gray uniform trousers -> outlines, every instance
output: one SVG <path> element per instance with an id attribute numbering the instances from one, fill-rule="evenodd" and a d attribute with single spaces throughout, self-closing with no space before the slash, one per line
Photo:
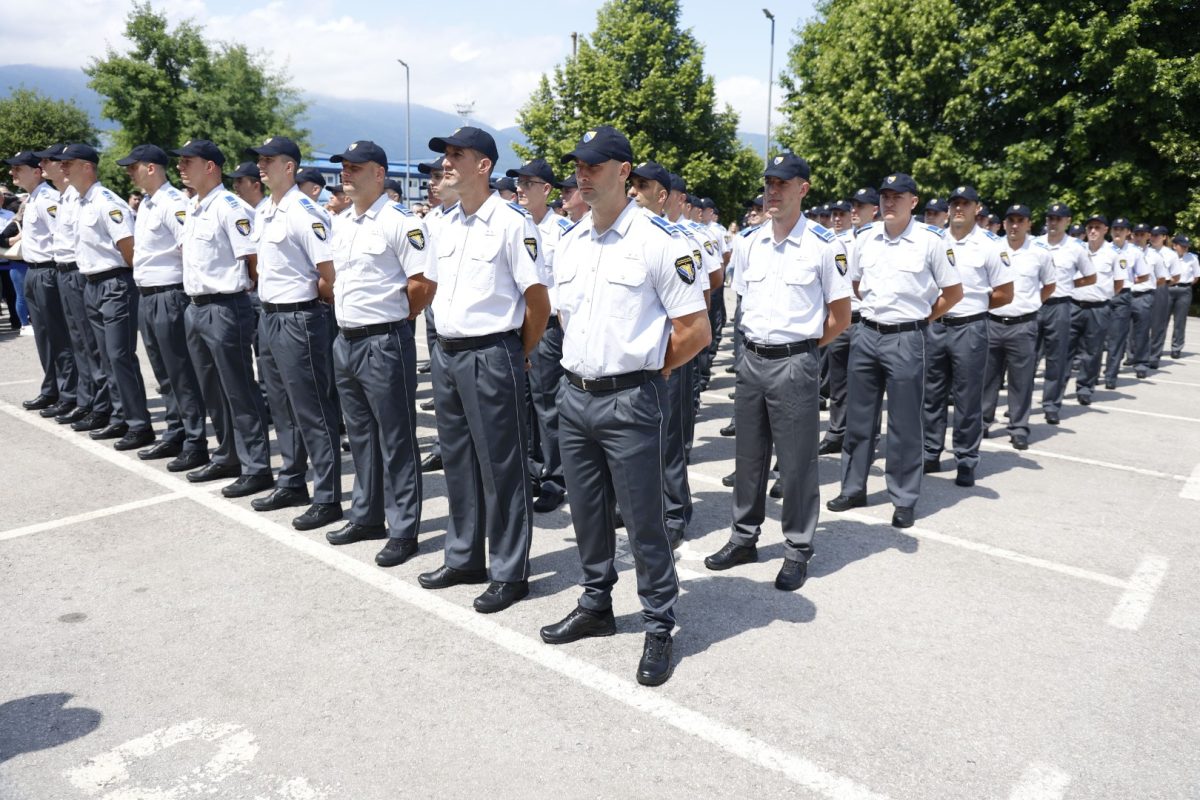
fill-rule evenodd
<path id="1" fill-rule="evenodd" d="M 190 300 L 181 287 L 141 295 L 139 309 L 139 326 L 145 350 L 165 405 L 167 427 L 161 441 L 180 444 L 184 452 L 207 453 L 206 412 L 200 387 L 188 350 L 184 316 Z"/>
<path id="2" fill-rule="evenodd" d="M 590 393 L 563 381 L 557 400 L 560 412 L 560 442 L 568 491 L 572 497 L 572 520 L 582 567 L 580 607 L 595 611 L 611 609 L 611 590 L 617 581 L 614 503 L 620 506 L 635 564 L 636 581 L 646 631 L 669 634 L 675 626 L 674 605 L 680 595 L 673 554 L 664 521 L 663 457 L 666 422 L 668 418 L 666 382 L 656 374 L 644 384 L 626 389 Z"/>
<path id="3" fill-rule="evenodd" d="M 888 441 L 885 474 L 889 497 L 896 507 L 914 508 L 919 496 L 922 476 L 922 414 L 925 368 L 925 335 L 923 329 L 885 334 L 868 327 L 864 320 L 853 337 L 848 364 L 848 400 L 846 432 L 843 442 L 842 471 L 842 493 L 848 495 L 865 494 L 868 474 L 875 452 L 875 427 L 886 390 L 888 411 Z"/>
<path id="4" fill-rule="evenodd" d="M 566 491 L 558 438 L 559 421 L 556 400 L 557 390 L 564 372 L 561 365 L 563 332 L 554 316 L 531 356 L 528 377 L 539 435 L 537 444 L 540 448 L 540 485 L 542 494 L 561 495 Z"/>
<path id="5" fill-rule="evenodd" d="M 1152 290 L 1139 293 L 1133 292 L 1131 310 L 1131 331 L 1129 348 L 1135 368 L 1147 368 L 1150 360 L 1150 332 L 1156 291 Z"/>
<path id="6" fill-rule="evenodd" d="M 785 543 L 785 558 L 807 562 L 811 557 L 820 504 L 818 466 L 819 413 L 818 386 L 819 357 L 815 345 L 812 350 L 780 358 L 768 358 L 746 351 L 736 379 L 735 418 L 737 427 L 733 505 L 733 529 L 730 542 L 749 547 L 757 542 L 766 513 L 766 493 L 770 473 L 772 444 L 778 459 L 782 491 L 781 525 Z"/>
<path id="7" fill-rule="evenodd" d="M 434 315 L 431 307 L 427 307 L 424 311 L 424 315 L 426 323 L 426 336 L 427 352 L 432 363 L 432 355 L 437 345 L 437 333 Z M 441 457 L 441 448 L 439 440 L 435 438 L 430 447 L 429 457 Z"/>
<path id="8" fill-rule="evenodd" d="M 1115 382 L 1125 355 L 1130 335 L 1132 307 L 1132 291 L 1124 288 L 1112 301 L 1105 339 L 1105 345 L 1107 352 L 1104 373 L 1106 383 Z"/>
<path id="9" fill-rule="evenodd" d="M 858 327 L 858 320 L 854 319 L 850 326 L 824 348 L 828 365 L 829 395 L 829 423 L 824 437 L 825 441 L 840 444 L 844 438 L 846 422 L 846 405 L 848 389 L 848 364 L 852 338 Z"/>
<path id="10" fill-rule="evenodd" d="M 1080 303 L 1072 302 L 1071 334 L 1068 358 L 1073 360 L 1077 355 L 1082 363 L 1076 377 L 1076 392 L 1078 397 L 1092 397 L 1099 376 L 1111 309 L 1111 302 L 1085 308 Z"/>
<path id="11" fill-rule="evenodd" d="M 1170 319 L 1170 288 L 1167 283 L 1156 287 L 1150 317 L 1149 352 L 1148 363 L 1156 368 L 1159 363 L 1165 347 L 1168 323 Z"/>
<path id="12" fill-rule="evenodd" d="M 985 428 L 994 424 L 1001 381 L 1007 371 L 1007 432 L 1011 435 L 1029 436 L 1029 416 L 1033 400 L 1038 323 L 1035 319 L 1008 325 L 989 315 L 988 326 L 988 354 L 984 380 L 982 407 L 982 420 Z"/>
<path id="13" fill-rule="evenodd" d="M 341 451 L 338 431 L 339 415 L 330 395 L 333 379 L 330 355 L 330 309 L 325 303 L 317 302 L 313 307 L 299 310 L 270 312 L 265 306 L 259 321 L 259 370 L 265 382 L 282 462 L 276 486 L 296 490 L 304 490 L 310 454 L 314 475 L 313 503 L 341 503 Z"/>
<path id="14" fill-rule="evenodd" d="M 1045 357 L 1042 404 L 1045 411 L 1059 411 L 1070 374 L 1070 364 L 1068 357 L 1072 311 L 1072 306 L 1068 298 L 1053 298 L 1038 309 L 1038 332 L 1036 348 L 1039 355 Z"/>
<path id="15" fill-rule="evenodd" d="M 415 540 L 419 531 L 422 513 L 422 483 L 416 434 L 416 357 L 412 326 L 398 321 L 389 332 L 349 340 L 343 335 L 336 336 L 333 343 L 333 366 L 356 472 L 349 518 L 352 523 L 369 526 L 383 525 L 386 519 L 389 537 Z"/>
<path id="16" fill-rule="evenodd" d="M 952 396 L 954 408 L 953 452 L 958 465 L 975 469 L 979 461 L 979 448 L 983 432 L 982 402 L 984 373 L 986 368 L 988 349 L 988 320 L 984 318 L 961 324 L 947 324 L 941 320 L 933 322 L 926 331 L 926 369 L 923 411 L 924 460 L 938 461 L 944 448 L 948 416 L 947 402 Z"/>
<path id="17" fill-rule="evenodd" d="M 732 335 L 733 343 L 733 364 L 735 372 L 741 360 L 743 349 L 743 340 L 740 326 L 742 318 L 742 305 L 741 296 L 739 294 L 736 300 Z"/>
<path id="18" fill-rule="evenodd" d="M 99 345 L 93 328 L 88 318 L 84 293 L 87 280 L 75 267 L 67 272 L 60 272 L 58 276 L 59 293 L 66 317 L 77 378 L 76 405 L 104 416 L 112 415 L 111 393 L 102 366 Z"/>
<path id="19" fill-rule="evenodd" d="M 431 354 L 438 437 L 441 444 L 449 506 L 445 551 L 445 565 L 460 570 L 478 570 L 488 566 L 491 580 L 507 582 L 526 580 L 529 572 L 528 557 L 532 536 L 532 499 L 527 473 L 528 432 L 524 398 L 525 372 L 521 337 L 513 331 L 493 343 L 474 349 L 449 352 L 441 341 Z"/>
<path id="20" fill-rule="evenodd" d="M 44 373 L 39 394 L 65 401 L 76 402 L 77 373 L 71 346 L 67 321 L 60 296 L 57 271 L 52 262 L 43 267 L 30 264 L 23 287 L 39 360 Z"/>
<path id="21" fill-rule="evenodd" d="M 265 404 L 252 369 L 252 341 L 255 329 L 255 315 L 247 292 L 219 296 L 199 306 L 194 300 L 185 310 L 185 325 L 189 352 L 199 381 L 205 405 L 212 421 L 217 447 L 212 453 L 212 463 L 225 465 L 240 462 L 242 476 L 271 475 Z"/>
<path id="22" fill-rule="evenodd" d="M 666 529 L 678 539 L 684 535 L 693 515 L 693 507 L 688 476 L 687 450 L 690 444 L 690 427 L 695 415 L 692 403 L 692 384 L 695 379 L 695 361 L 691 361 L 673 370 L 666 382 L 667 412 L 664 430 L 664 510 Z"/>
<path id="23" fill-rule="evenodd" d="M 1180 353 L 1184 345 L 1185 334 L 1187 319 L 1193 297 L 1193 284 L 1170 286 L 1170 301 L 1169 314 L 1172 319 L 1171 353 Z"/>
<path id="24" fill-rule="evenodd" d="M 130 268 L 122 270 L 98 281 L 88 280 L 85 292 L 88 316 L 100 349 L 102 367 L 108 378 L 113 408 L 112 422 L 126 422 L 131 432 L 149 430 L 151 422 L 146 399 L 145 388 L 137 355 L 139 297 Z"/>

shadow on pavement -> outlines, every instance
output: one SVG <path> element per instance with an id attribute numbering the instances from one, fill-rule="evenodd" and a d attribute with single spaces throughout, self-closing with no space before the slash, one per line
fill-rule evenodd
<path id="1" fill-rule="evenodd" d="M 67 693 L 34 695 L 0 704 L 0 764 L 20 754 L 56 747 L 87 735 L 98 728 L 102 719 L 102 713 L 90 708 L 63 708 L 74 696 Z"/>

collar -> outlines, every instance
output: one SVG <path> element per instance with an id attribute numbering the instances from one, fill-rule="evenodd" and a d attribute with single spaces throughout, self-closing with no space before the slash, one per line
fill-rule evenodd
<path id="1" fill-rule="evenodd" d="M 499 207 L 507 202 L 501 198 L 498 192 L 492 191 L 475 213 L 471 215 L 465 214 L 461 205 L 461 202 L 456 204 L 450 213 L 455 214 L 460 217 L 465 221 L 472 217 L 478 218 L 485 223 L 489 223 L 492 216 Z"/>
<path id="2" fill-rule="evenodd" d="M 225 191 L 223 185 L 219 183 L 208 193 L 202 197 L 198 197 L 195 201 L 195 206 L 197 210 L 202 211 L 206 210 L 218 194 Z"/>
<path id="3" fill-rule="evenodd" d="M 374 220 L 386 205 L 391 201 L 386 192 L 383 192 L 376 200 L 364 213 L 360 215 L 353 213 L 353 206 L 349 208 L 351 219 L 359 220 L 364 217 Z"/>
<path id="4" fill-rule="evenodd" d="M 156 197 L 163 193 L 167 188 L 172 188 L 169 181 L 165 181 L 152 193 L 144 195 L 143 203 L 152 206 Z"/>
<path id="5" fill-rule="evenodd" d="M 799 244 L 807 228 L 808 221 L 802 213 L 796 223 L 790 231 L 784 238 L 784 242 L 791 242 L 795 244 Z M 773 224 L 769 224 L 763 223 L 754 236 L 761 241 L 775 242 Z"/>
<path id="6" fill-rule="evenodd" d="M 272 202 L 271 206 L 266 207 L 269 215 L 273 206 L 276 211 L 287 211 L 293 205 L 298 202 L 300 198 L 308 197 L 302 193 L 295 184 L 276 202 Z"/>
<path id="7" fill-rule="evenodd" d="M 912 234 L 914 227 L 917 224 L 914 216 L 909 222 L 903 231 L 894 240 L 887 235 L 885 223 L 881 220 L 879 229 L 878 238 L 887 241 L 897 241 L 901 240 L 914 241 Z"/>
<path id="8" fill-rule="evenodd" d="M 86 193 L 81 196 L 81 203 L 85 204 L 92 202 L 97 191 L 102 190 L 104 188 L 98 180 L 91 185 Z"/>
<path id="9" fill-rule="evenodd" d="M 619 239 L 625 237 L 640 207 L 630 198 L 626 205 L 611 226 L 602 234 L 597 232 L 593 224 L 591 232 L 591 236 L 595 239 L 602 238 L 610 233 L 615 231 Z"/>

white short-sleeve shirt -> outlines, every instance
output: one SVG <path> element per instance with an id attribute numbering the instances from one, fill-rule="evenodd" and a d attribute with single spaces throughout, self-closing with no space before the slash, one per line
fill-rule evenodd
<path id="1" fill-rule="evenodd" d="M 1009 272 L 1014 283 L 1013 301 L 1006 305 L 993 309 L 988 313 L 1004 317 L 1016 317 L 1035 312 L 1042 306 L 1041 291 L 1043 287 L 1054 283 L 1057 273 L 1056 267 L 1049 249 L 1041 242 L 1027 236 L 1020 248 L 1014 249 L 1007 245 L 1003 258 L 1009 259 Z"/>
<path id="2" fill-rule="evenodd" d="M 956 267 L 949 262 L 942 228 L 919 223 L 914 218 L 895 240 L 887 236 L 883 222 L 864 226 L 858 231 L 854 247 L 849 256 L 849 276 L 852 282 L 857 280 L 863 317 L 882 324 L 894 324 L 927 319 L 942 289 L 961 283 Z"/>
<path id="3" fill-rule="evenodd" d="M 61 192 L 57 206 L 53 214 L 54 219 L 52 248 L 54 261 L 61 263 L 77 262 L 76 252 L 77 250 L 78 234 L 79 194 L 74 186 L 69 186 Z"/>
<path id="4" fill-rule="evenodd" d="M 78 236 L 76 258 L 80 272 L 86 275 L 128 266 L 115 243 L 134 236 L 134 220 L 128 204 L 97 182 L 79 197 Z"/>
<path id="5" fill-rule="evenodd" d="M 319 263 L 332 261 L 328 215 L 294 185 L 277 202 L 273 202 L 256 215 L 253 238 L 257 246 L 258 293 L 261 300 L 268 303 L 297 303 L 312 300 L 318 297 Z"/>
<path id="6" fill-rule="evenodd" d="M 947 317 L 964 317 L 987 312 L 992 290 L 1013 280 L 1001 256 L 1006 253 L 1007 243 L 997 235 L 977 227 L 973 227 L 963 240 L 956 240 L 948 228 L 944 240 L 947 247 L 947 255 L 958 271 L 962 281 L 963 297 L 948 313 Z"/>
<path id="7" fill-rule="evenodd" d="M 1073 299 L 1082 302 L 1103 302 L 1112 298 L 1114 293 L 1114 281 L 1119 280 L 1125 281 L 1125 271 L 1120 268 L 1117 249 L 1110 243 L 1101 241 L 1100 247 L 1094 251 L 1088 245 L 1084 245 L 1085 253 L 1097 278 L 1094 284 L 1083 287 L 1072 287 L 1070 295 Z"/>
<path id="8" fill-rule="evenodd" d="M 182 248 L 185 291 L 190 295 L 239 293 L 250 289 L 252 284 L 244 258 L 255 253 L 252 219 L 254 214 L 253 209 L 219 184 L 203 197 L 195 199 L 186 218 Z"/>
<path id="9" fill-rule="evenodd" d="M 26 202 L 22 223 L 21 244 L 22 259 L 29 263 L 36 264 L 56 260 L 54 244 L 54 232 L 60 205 L 60 193 L 49 182 L 42 182 L 31 191 Z"/>
<path id="10" fill-rule="evenodd" d="M 138 286 L 160 286 L 182 283 L 182 256 L 181 247 L 186 220 L 188 203 L 187 196 L 167 183 L 163 183 L 153 194 L 144 197 L 135 222 L 134 263 L 134 279 Z"/>
<path id="11" fill-rule="evenodd" d="M 1036 238 L 1050 250 L 1056 268 L 1055 291 L 1051 298 L 1070 297 L 1076 279 L 1089 277 L 1094 273 L 1092 264 L 1085 252 L 1087 246 L 1072 236 L 1064 235 L 1058 244 L 1051 244 L 1047 234 Z"/>

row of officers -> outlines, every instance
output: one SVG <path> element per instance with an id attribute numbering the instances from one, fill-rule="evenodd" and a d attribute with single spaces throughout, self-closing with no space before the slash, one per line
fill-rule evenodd
<path id="1" fill-rule="evenodd" d="M 885 392 L 888 398 L 887 482 L 896 526 L 912 525 L 931 427 L 922 399 L 926 369 L 941 358 L 946 392 L 953 392 L 959 477 L 971 479 L 984 427 L 994 416 L 999 371 L 1008 370 L 1010 434 L 1019 448 L 1026 431 L 1040 309 L 1066 283 L 1070 342 L 1074 310 L 1099 311 L 1147 281 L 1149 256 L 1117 247 L 1121 225 L 1095 217 L 1096 239 L 1073 246 L 1069 277 L 1055 262 L 1054 245 L 1029 237 L 1030 211 L 1021 205 L 1008 209 L 1005 241 L 975 228 L 975 190 L 961 186 L 951 199 L 948 231 L 913 220 L 918 190 L 910 177 L 896 173 L 855 198 L 876 206 L 863 224 L 839 234 L 803 216 L 810 166 L 796 155 L 778 156 L 765 169 L 764 221 L 723 247 L 720 233 L 679 215 L 686 186 L 658 163 L 635 164 L 628 138 L 602 125 L 587 132 L 562 162 L 574 164 L 570 189 L 588 208 L 572 225 L 545 209 L 554 170 L 541 158 L 513 171 L 526 205 L 507 204 L 488 184 L 498 153 L 491 135 L 470 126 L 433 140 L 439 204 L 422 219 L 385 195 L 387 155 L 371 141 L 357 141 L 336 157 L 351 206 L 332 219 L 293 184 L 301 153 L 293 142 L 277 136 L 250 150 L 271 195 L 254 208 L 223 188 L 221 150 L 201 139 L 170 152 L 144 144 L 120 161 L 145 197 L 134 224 L 126 204 L 96 182 L 97 153 L 85 145 L 63 144 L 9 159 L 16 180 L 31 193 L 22 244 L 31 269 L 35 333 L 48 381 L 30 407 L 128 449 L 199 481 L 234 478 L 222 491 L 228 498 L 267 493 L 251 502 L 257 510 L 309 506 L 292 524 L 305 531 L 343 519 L 338 425 L 343 418 L 356 472 L 347 525 L 326 535 L 332 545 L 386 537 L 376 563 L 397 566 L 416 554 L 423 490 L 416 436 L 414 319 L 429 309 L 434 399 L 449 505 L 443 566 L 417 577 L 425 589 L 487 583 L 473 605 L 481 614 L 498 612 L 527 596 L 534 493 L 527 476 L 532 426 L 542 435 L 543 475 L 561 469 L 582 565 L 582 592 L 575 609 L 540 633 L 552 645 L 616 633 L 610 594 L 617 579 L 615 528 L 628 529 L 646 635 L 636 680 L 654 686 L 670 678 L 678 585 L 673 554 L 692 514 L 686 467 L 696 370 L 711 362 L 712 309 L 727 261 L 739 299 L 733 528 L 729 543 L 705 560 L 711 570 L 756 561 L 773 451 L 779 462 L 785 556 L 774 585 L 789 592 L 805 583 L 819 507 L 817 455 L 835 442 L 842 451 L 843 486 L 831 510 L 862 506 Z M 822 350 L 835 377 L 839 350 L 845 353 L 840 425 L 819 445 L 818 399 Z M 135 352 L 138 328 L 166 405 L 168 430 L 155 443 Z M 277 477 L 269 469 L 268 407 L 283 460 Z M 165 181 L 171 155 L 192 200 Z M 1078 349 L 1092 357 L 1102 352 L 1094 331 Z M 531 427 L 526 392 L 542 410 Z M 211 417 L 216 446 L 210 453 L 204 417 Z M 254 376 L 254 344 L 266 402 Z M 1073 295 L 1093 286 L 1095 300 Z"/>

